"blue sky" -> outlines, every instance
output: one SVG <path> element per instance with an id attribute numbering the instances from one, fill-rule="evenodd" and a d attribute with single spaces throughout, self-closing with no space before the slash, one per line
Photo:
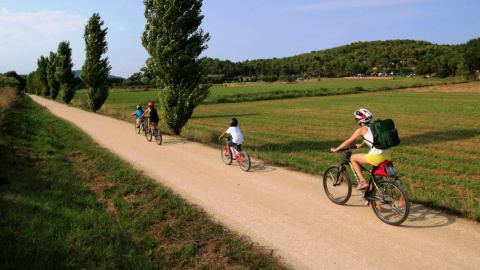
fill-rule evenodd
<path id="1" fill-rule="evenodd" d="M 480 37 L 480 0 L 361 0 L 204 0 L 202 10 L 204 18 L 201 28 L 211 36 L 207 50 L 201 55 L 224 60 L 239 61 L 289 56 L 337 47 L 359 41 L 402 39 L 422 40 L 438 44 L 461 44 Z M 85 56 L 85 48 L 83 36 L 85 25 L 93 13 L 99 13 L 104 23 L 104 27 L 108 27 L 107 40 L 109 48 L 107 54 L 112 67 L 111 74 L 125 78 L 140 70 L 148 56 L 140 40 L 145 24 L 143 0 L 1 0 L 0 5 L 0 74 L 14 69 L 18 74 L 27 74 L 36 69 L 38 59 L 41 55 L 48 56 L 50 51 L 56 52 L 58 45 L 61 41 L 69 41 L 71 46 L 74 69 L 81 69 Z"/>

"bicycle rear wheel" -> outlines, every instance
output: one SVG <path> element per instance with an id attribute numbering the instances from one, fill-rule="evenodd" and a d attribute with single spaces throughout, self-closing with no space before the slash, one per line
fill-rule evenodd
<path id="1" fill-rule="evenodd" d="M 330 166 L 325 172 L 323 178 L 323 183 L 324 189 L 328 198 L 333 202 L 341 205 L 346 203 L 349 199 L 351 195 L 352 189 L 352 185 L 349 176 L 345 171 L 344 167 L 340 166 Z"/>
<path id="2" fill-rule="evenodd" d="M 221 150 L 221 156 L 223 161 L 226 165 L 230 165 L 232 162 L 232 157 L 228 155 L 228 152 L 226 147 L 228 147 L 228 145 L 224 146 Z"/>
<path id="3" fill-rule="evenodd" d="M 141 129 L 140 125 L 142 124 L 136 122 L 138 121 L 136 119 L 134 123 L 135 127 L 135 132 L 138 134 L 140 134 Z"/>
<path id="4" fill-rule="evenodd" d="M 150 129 L 148 132 L 147 130 L 145 134 L 147 141 L 151 142 L 152 140 L 154 129 L 154 125 L 150 125 Z"/>
<path id="5" fill-rule="evenodd" d="M 398 183 L 392 181 L 384 180 L 386 181 L 381 181 L 376 184 L 379 189 L 374 189 L 371 201 L 373 210 L 379 219 L 387 224 L 397 226 L 404 222 L 407 218 L 409 214 L 410 208 L 410 203 L 407 194 L 404 190 Z"/>
<path id="6" fill-rule="evenodd" d="M 250 157 L 248 153 L 249 152 L 243 151 L 240 154 L 239 160 L 238 161 L 240 166 L 242 170 L 246 172 L 249 171 L 249 170 L 251 166 L 251 162 Z"/>
<path id="7" fill-rule="evenodd" d="M 161 128 L 156 127 L 155 130 L 155 143 L 156 141 L 157 145 L 161 145 L 162 143 L 162 133 L 160 129 Z"/>

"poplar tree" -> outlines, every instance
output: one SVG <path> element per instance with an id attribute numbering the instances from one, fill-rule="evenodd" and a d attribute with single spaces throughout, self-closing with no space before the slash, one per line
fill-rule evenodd
<path id="1" fill-rule="evenodd" d="M 71 58 L 72 52 L 68 41 L 63 41 L 59 43 L 57 51 L 57 69 L 55 75 L 56 80 L 60 83 L 60 89 L 61 97 L 64 102 L 68 104 L 73 98 L 75 94 L 74 81 L 74 75 L 72 70 L 73 66 L 72 60 Z"/>
<path id="2" fill-rule="evenodd" d="M 50 92 L 51 96 L 52 99 L 56 99 L 60 89 L 60 85 L 58 82 L 55 77 L 55 73 L 57 68 L 57 54 L 53 52 L 50 52 L 49 59 L 47 67 L 47 76 L 48 84 L 50 88 Z"/>
<path id="3" fill-rule="evenodd" d="M 204 16 L 200 14 L 202 4 L 202 0 L 185 0 L 181 1 L 171 0 L 144 0 L 146 23 L 145 30 L 142 35 L 142 44 L 150 55 L 146 62 L 149 71 L 153 73 L 156 78 L 159 91 L 159 99 L 162 110 L 162 117 L 169 129 L 176 135 L 180 134 L 183 127 L 188 121 L 194 110 L 209 94 L 209 85 L 201 84 L 202 74 L 198 59 L 199 55 L 208 47 L 205 43 L 209 40 L 209 33 L 204 34 L 200 26 Z"/>
<path id="4" fill-rule="evenodd" d="M 86 57 L 80 75 L 81 80 L 85 83 L 88 88 L 88 99 L 87 104 L 90 110 L 95 111 L 99 110 L 106 100 L 108 96 L 109 92 L 107 81 L 111 68 L 109 64 L 108 57 L 102 59 L 102 55 L 106 53 L 108 49 L 108 44 L 106 40 L 107 28 L 101 29 L 104 23 L 98 13 L 94 13 L 86 25 L 84 34 Z"/>
<path id="5" fill-rule="evenodd" d="M 42 91 L 37 94 L 43 94 L 44 97 L 50 96 L 50 87 L 48 83 L 47 70 L 49 60 L 48 57 L 44 57 L 43 54 L 37 61 L 38 66 L 36 71 L 39 79 L 42 85 L 42 89 L 40 90 Z"/>

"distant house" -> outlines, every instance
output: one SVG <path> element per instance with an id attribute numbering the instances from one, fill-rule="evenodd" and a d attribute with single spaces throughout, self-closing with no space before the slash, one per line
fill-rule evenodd
<path id="1" fill-rule="evenodd" d="M 224 74 L 209 74 L 208 73 L 207 78 L 223 78 L 224 76 Z"/>

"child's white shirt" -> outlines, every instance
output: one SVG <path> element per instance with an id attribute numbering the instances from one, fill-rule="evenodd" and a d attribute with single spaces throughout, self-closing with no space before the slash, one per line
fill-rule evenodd
<path id="1" fill-rule="evenodd" d="M 226 133 L 232 135 L 232 141 L 237 144 L 241 144 L 244 142 L 244 138 L 241 132 L 239 127 L 238 126 L 236 127 L 231 127 L 227 129 Z"/>

